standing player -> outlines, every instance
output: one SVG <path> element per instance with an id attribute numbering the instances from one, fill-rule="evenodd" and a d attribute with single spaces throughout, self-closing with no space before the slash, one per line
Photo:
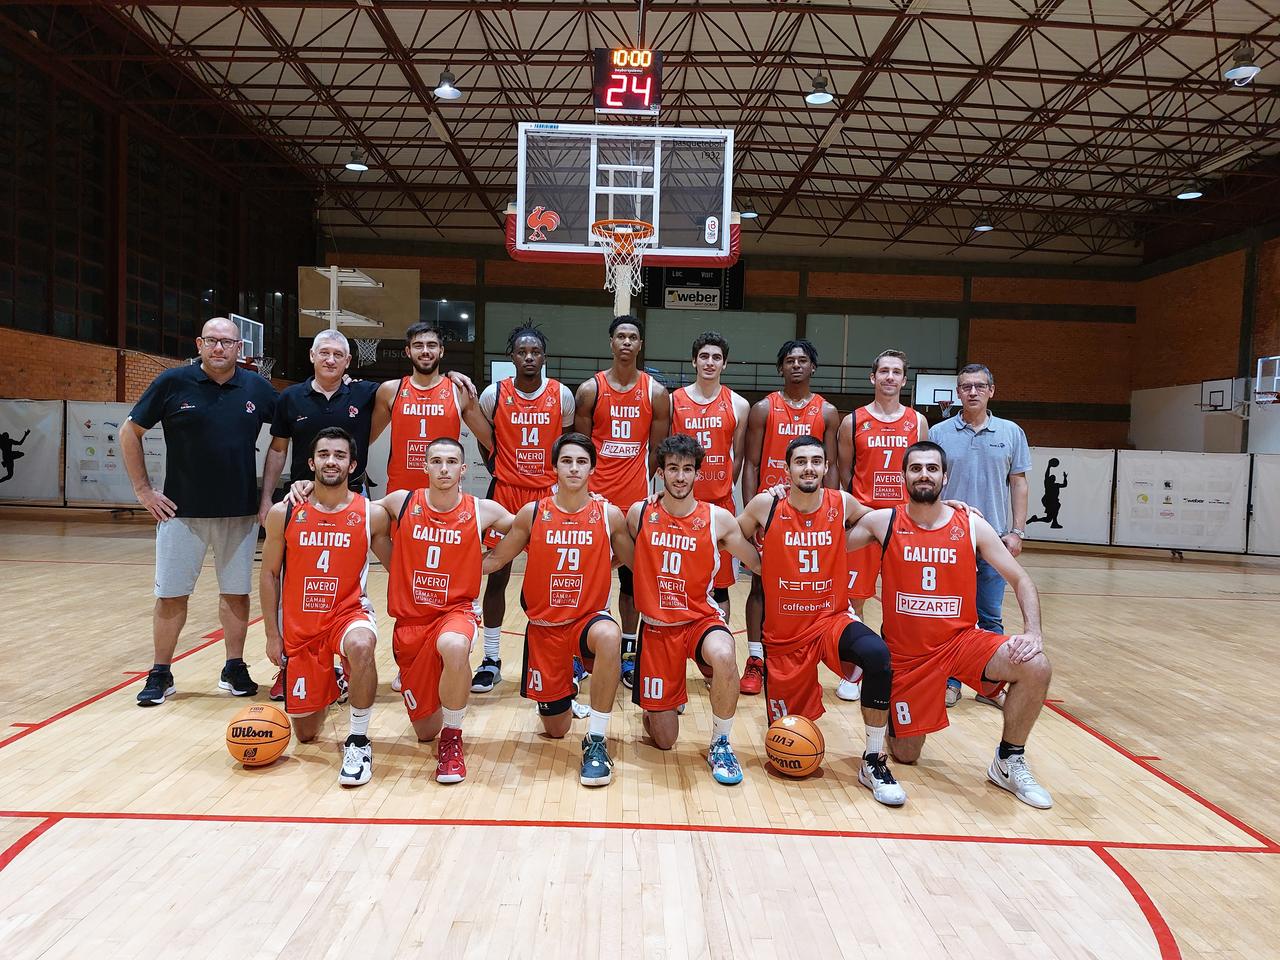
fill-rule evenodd
<path id="1" fill-rule="evenodd" d="M 340 694 L 333 668 L 334 656 L 343 656 L 349 665 L 350 726 L 338 783 L 349 787 L 364 784 L 371 778 L 372 752 L 368 731 L 377 682 L 375 657 L 376 625 L 365 590 L 369 550 L 375 538 L 385 538 L 390 522 L 385 510 L 347 487 L 360 461 L 353 437 L 340 427 L 323 427 L 312 440 L 308 467 L 317 480 L 311 496 L 298 507 L 277 503 L 268 510 L 259 585 L 268 659 L 282 671 L 285 707 L 299 742 L 310 743 L 318 736 L 327 708 Z"/>
<path id="2" fill-rule="evenodd" d="M 907 797 L 889 769 L 884 750 L 892 676 L 889 651 L 882 639 L 857 619 L 849 606 L 846 529 L 868 511 L 847 492 L 822 487 L 830 469 L 822 443 L 812 437 L 797 437 L 788 444 L 784 455 L 790 482 L 787 498 L 779 499 L 767 491 L 751 499 L 739 520 L 743 535 L 759 537 L 764 595 L 765 694 L 769 721 L 792 713 L 816 722 L 825 712 L 817 670 L 819 662 L 843 677 L 856 665 L 864 671 L 862 713 L 866 729 L 866 742 L 858 780 L 872 791 L 876 800 L 888 806 L 901 806 Z"/>
<path id="3" fill-rule="evenodd" d="M 536 326 L 527 323 L 512 330 L 507 343 L 507 352 L 516 367 L 516 375 L 486 387 L 479 398 L 480 409 L 493 427 L 495 468 L 489 495 L 514 515 L 526 504 L 548 497 L 556 477 L 553 449 L 558 438 L 574 426 L 574 399 L 571 391 L 554 379 L 542 380 L 547 344 L 545 335 Z M 489 692 L 501 679 L 500 637 L 506 610 L 506 591 L 510 577 L 510 564 L 495 569 L 488 575 L 483 600 L 484 659 L 472 678 L 471 692 Z"/>
<path id="4" fill-rule="evenodd" d="M 598 451 L 598 462 L 590 488 L 625 513 L 634 503 L 648 496 L 649 478 L 655 469 L 657 444 L 667 436 L 670 423 L 670 396 L 665 388 L 636 366 L 643 348 L 643 326 L 635 316 L 617 316 L 608 327 L 613 365 L 579 386 L 576 396 L 575 431 L 590 436 Z M 635 604 L 632 571 L 628 565 L 618 568 L 620 617 L 623 633 L 622 683 L 632 688 L 639 616 Z"/>
<path id="5" fill-rule="evenodd" d="M 613 764 L 605 743 L 621 670 L 621 631 L 609 613 L 610 572 L 614 559 L 630 564 L 633 548 L 620 510 L 591 496 L 587 487 L 598 458 L 593 443 L 581 433 L 561 435 L 553 447 L 556 492 L 520 507 L 510 531 L 484 562 L 486 572 L 507 565 L 523 549 L 528 553 L 521 600 L 527 616 L 521 695 L 536 702 L 546 735 L 559 739 L 568 733 L 573 717 L 571 710 L 575 689 L 573 660 L 578 657 L 593 670 L 588 735 L 583 739 L 580 781 L 584 786 L 603 786 L 611 782 Z"/>
<path id="6" fill-rule="evenodd" d="M 923 414 L 903 405 L 899 398 L 907 377 L 908 363 L 906 353 L 886 349 L 875 358 L 870 376 L 875 392 L 873 401 L 843 418 L 837 436 L 839 488 L 849 490 L 860 503 L 873 509 L 894 506 L 906 500 L 901 468 L 902 455 L 907 447 L 928 435 L 928 424 Z M 880 562 L 880 551 L 877 545 L 871 545 L 849 555 L 849 590 L 856 614 L 862 617 L 866 600 L 875 594 Z M 856 701 L 860 694 L 860 683 L 856 675 L 840 680 L 835 693 L 842 699 Z"/>
<path id="7" fill-rule="evenodd" d="M 903 472 L 909 497 L 907 505 L 867 513 L 849 534 L 849 547 L 878 542 L 883 545 L 884 636 L 892 653 L 894 671 L 891 752 L 898 761 L 912 764 L 919 758 L 927 735 L 947 728 L 946 690 L 948 677 L 955 677 L 991 697 L 1008 684 L 1003 709 L 1003 732 L 987 778 L 1034 808 L 1051 808 L 1053 798 L 1034 778 L 1025 758 L 1025 746 L 1047 694 L 1053 669 L 1043 651 L 1037 590 L 1029 576 L 1014 558 L 992 525 L 982 518 L 960 512 L 939 499 L 947 479 L 947 455 L 938 444 L 922 440 L 905 451 Z M 1010 637 L 977 628 L 978 559 L 988 562 L 1014 589 L 1024 620 L 1024 632 Z"/>
<path id="8" fill-rule="evenodd" d="M 445 351 L 442 333 L 432 323 L 420 322 L 409 327 L 405 334 L 405 351 L 414 371 L 408 376 L 382 383 L 376 394 L 371 436 L 376 439 L 387 425 L 391 426 L 390 451 L 387 467 L 387 492 L 416 489 L 423 486 L 426 449 L 432 440 L 440 438 L 458 439 L 464 422 L 484 449 L 492 449 L 492 431 L 472 393 L 439 370 Z M 465 388 L 471 383 L 459 376 Z"/>
<path id="9" fill-rule="evenodd" d="M 720 383 L 729 353 L 728 341 L 718 333 L 710 331 L 699 335 L 692 343 L 692 363 L 696 373 L 695 382 L 673 392 L 671 396 L 671 433 L 694 436 L 704 452 L 693 494 L 699 501 L 721 507 L 733 514 L 737 512 L 732 491 L 741 471 L 749 407 L 748 400 Z M 729 589 L 735 582 L 735 568 L 728 554 L 722 553 L 712 595 L 728 620 L 730 609 Z M 741 693 L 758 693 L 761 676 L 754 673 L 754 689 L 748 689 L 753 678 L 744 673 Z"/>
<path id="10" fill-rule="evenodd" d="M 729 741 L 739 693 L 739 679 L 733 638 L 711 594 L 722 548 L 756 572 L 759 568 L 759 555 L 743 537 L 731 511 L 696 500 L 693 491 L 703 454 L 696 440 L 686 435 L 672 435 L 661 442 L 656 451 L 665 490 L 655 503 L 637 502 L 627 514 L 628 529 L 634 541 L 636 604 L 643 616 L 632 701 L 644 710 L 643 727 L 660 749 L 670 749 L 678 737 L 680 708 L 686 701 L 686 660 L 711 670 L 712 737 L 707 758 L 714 779 L 721 784 L 740 784 L 743 774 Z"/>
<path id="11" fill-rule="evenodd" d="M 829 468 L 822 485 L 833 488 L 837 485 L 836 439 L 839 425 L 839 414 L 835 407 L 811 390 L 811 379 L 818 365 L 818 353 L 810 341 L 802 339 L 784 342 L 777 355 L 777 368 L 784 381 L 783 389 L 772 393 L 752 406 L 748 421 L 742 482 L 742 495 L 744 505 L 759 492 L 789 481 L 786 459 L 788 444 L 797 436 L 811 436 L 820 441 L 825 451 Z M 744 672 L 745 693 L 759 693 L 763 667 L 761 635 L 764 603 L 760 578 L 753 576 L 746 606 L 746 623 L 749 655 Z"/>
<path id="12" fill-rule="evenodd" d="M 466 469 L 463 447 L 454 437 L 432 440 L 424 452 L 429 488 L 395 491 L 380 502 L 392 518 L 393 549 L 389 558 L 388 610 L 396 619 L 392 650 L 401 674 L 403 699 L 418 740 L 426 742 L 440 735 L 436 780 L 441 783 L 461 782 L 466 776 L 461 730 L 470 688 L 470 651 L 478 624 L 473 605 L 480 591 L 483 534 L 491 528 L 505 534 L 513 517 L 495 501 L 465 495 L 459 486 Z"/>

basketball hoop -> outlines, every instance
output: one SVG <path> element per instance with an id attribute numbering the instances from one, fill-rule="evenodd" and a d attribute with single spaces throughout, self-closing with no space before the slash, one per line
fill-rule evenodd
<path id="1" fill-rule="evenodd" d="M 951 408 L 953 404 L 953 399 L 937 399 L 937 405 L 944 419 L 949 417 Z"/>
<path id="2" fill-rule="evenodd" d="M 257 359 L 257 372 L 265 379 L 270 380 L 275 360 L 271 357 L 263 356 Z"/>
<path id="3" fill-rule="evenodd" d="M 639 291 L 643 284 L 641 269 L 644 252 L 643 242 L 654 236 L 653 224 L 640 220 L 618 219 L 595 220 L 591 228 L 592 235 L 604 242 L 605 278 L 604 289 L 613 291 L 615 295 L 615 316 L 630 314 L 630 295 Z"/>
<path id="4" fill-rule="evenodd" d="M 370 365 L 376 363 L 377 357 L 377 353 L 380 341 L 376 339 L 353 339 L 351 342 L 355 344 L 357 351 L 357 365 L 360 366 Z"/>
<path id="5" fill-rule="evenodd" d="M 1280 396 L 1277 392 L 1256 392 L 1254 396 L 1254 402 L 1258 405 L 1263 406 L 1275 404 Z"/>

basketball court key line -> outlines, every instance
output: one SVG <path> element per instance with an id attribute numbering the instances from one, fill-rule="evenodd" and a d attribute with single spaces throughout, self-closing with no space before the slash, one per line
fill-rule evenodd
<path id="1" fill-rule="evenodd" d="M 1094 852 L 1111 870 L 1124 886 L 1140 910 L 1150 926 L 1160 952 L 1160 960 L 1181 960 L 1182 955 L 1170 927 L 1148 894 L 1137 879 L 1112 855 L 1104 848 L 1099 846 L 1094 848 Z"/>

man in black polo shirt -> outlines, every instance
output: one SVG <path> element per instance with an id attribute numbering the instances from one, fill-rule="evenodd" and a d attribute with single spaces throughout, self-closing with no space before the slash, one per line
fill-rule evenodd
<path id="1" fill-rule="evenodd" d="M 140 706 L 159 705 L 175 691 L 171 662 L 206 551 L 213 546 L 220 595 L 219 612 L 227 658 L 218 687 L 240 697 L 258 692 L 243 661 L 257 529 L 257 495 L 255 444 L 262 425 L 273 418 L 277 396 L 269 381 L 236 365 L 242 341 L 236 324 L 227 318 L 209 319 L 196 341 L 202 363 L 162 371 L 140 398 L 120 432 L 121 450 L 137 499 L 157 519 L 155 605 L 153 616 L 154 662 L 138 700 Z M 144 461 L 142 435 L 159 422 L 163 427 L 166 445 L 166 474 L 163 494 L 151 486 Z"/>

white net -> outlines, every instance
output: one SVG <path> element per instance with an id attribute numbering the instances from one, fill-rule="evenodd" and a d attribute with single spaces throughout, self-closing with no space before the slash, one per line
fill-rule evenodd
<path id="1" fill-rule="evenodd" d="M 263 356 L 258 359 L 257 364 L 259 374 L 265 379 L 270 380 L 275 361 L 272 357 Z"/>
<path id="2" fill-rule="evenodd" d="M 377 353 L 380 341 L 376 339 L 355 339 L 351 342 L 355 344 L 357 352 L 357 366 L 371 365 L 377 361 Z"/>
<path id="3" fill-rule="evenodd" d="M 652 224 L 637 220 L 602 220 L 592 224 L 592 234 L 603 241 L 605 272 L 604 289 L 614 292 L 614 315 L 619 316 L 630 314 L 631 294 L 639 292 L 643 285 L 642 263 L 645 250 L 644 242 L 653 236 L 654 230 Z"/>

